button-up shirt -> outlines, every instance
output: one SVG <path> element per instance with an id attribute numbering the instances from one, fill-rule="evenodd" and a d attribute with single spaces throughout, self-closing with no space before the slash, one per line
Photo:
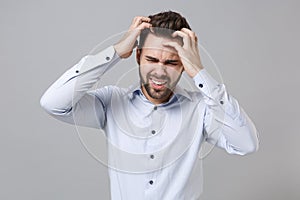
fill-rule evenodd
<path id="1" fill-rule="evenodd" d="M 41 105 L 47 112 L 59 120 L 73 124 L 101 129 L 103 130 L 107 139 L 109 176 L 110 180 L 111 196 L 112 200 L 189 200 L 198 199 L 202 190 L 201 160 L 199 156 L 203 145 L 207 142 L 224 149 L 229 153 L 243 155 L 258 150 L 258 135 L 254 125 L 235 99 L 228 94 L 224 85 L 219 83 L 209 75 L 207 71 L 203 68 L 193 79 L 198 91 L 189 91 L 177 86 L 168 102 L 156 105 L 150 102 L 144 95 L 139 84 L 126 88 L 122 88 L 115 86 L 109 86 L 93 89 L 94 84 L 99 81 L 102 75 L 121 59 L 112 46 L 95 55 L 88 55 L 82 58 L 77 64 L 67 71 L 55 82 L 49 88 L 41 98 Z"/>

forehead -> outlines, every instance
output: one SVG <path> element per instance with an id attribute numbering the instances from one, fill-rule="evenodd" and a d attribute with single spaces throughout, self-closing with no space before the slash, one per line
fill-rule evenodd
<path id="1" fill-rule="evenodd" d="M 147 37 L 144 44 L 142 53 L 162 54 L 170 56 L 178 56 L 177 52 L 174 48 L 162 45 L 165 43 L 168 42 L 177 42 L 178 44 L 178 40 L 170 38 L 164 37 L 160 37 L 150 33 Z"/>

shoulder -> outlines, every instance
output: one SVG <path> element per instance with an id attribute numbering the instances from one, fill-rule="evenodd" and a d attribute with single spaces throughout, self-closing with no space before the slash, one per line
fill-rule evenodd
<path id="1" fill-rule="evenodd" d="M 107 95 L 112 95 L 114 93 L 118 93 L 122 94 L 127 92 L 128 90 L 128 88 L 123 88 L 113 85 L 106 85 L 108 86 L 104 86 L 100 88 L 96 88 L 95 90 L 91 91 L 93 93 L 98 96 Z"/>
<path id="2" fill-rule="evenodd" d="M 101 100 L 104 104 L 107 104 L 111 99 L 113 95 L 117 95 L 117 96 L 126 94 L 128 90 L 127 88 L 121 88 L 117 86 L 112 85 L 108 85 L 106 86 L 102 86 L 104 87 L 97 88 L 88 92 L 89 94 L 93 95 L 97 98 Z"/>

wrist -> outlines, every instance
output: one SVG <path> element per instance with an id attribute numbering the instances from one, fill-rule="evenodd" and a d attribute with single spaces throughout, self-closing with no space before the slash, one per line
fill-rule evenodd
<path id="1" fill-rule="evenodd" d="M 201 66 L 194 67 L 191 71 L 190 69 L 189 72 L 187 72 L 190 77 L 193 78 L 202 70 L 205 68 L 201 65 Z"/>
<path id="2" fill-rule="evenodd" d="M 120 48 L 118 44 L 114 44 L 113 47 L 115 51 L 120 58 L 122 58 L 122 54 L 120 50 Z"/>
<path id="3" fill-rule="evenodd" d="M 112 46 L 114 47 L 114 48 L 119 57 L 123 59 L 126 58 L 130 57 L 133 51 L 134 50 L 129 51 L 128 48 L 124 47 L 124 44 L 122 47 L 122 44 L 118 43 Z"/>

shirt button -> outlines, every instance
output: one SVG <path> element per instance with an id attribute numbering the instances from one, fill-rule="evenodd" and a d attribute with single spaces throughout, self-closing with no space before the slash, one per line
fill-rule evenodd
<path id="1" fill-rule="evenodd" d="M 199 84 L 199 87 L 202 88 L 203 88 L 203 84 Z"/>
<path id="2" fill-rule="evenodd" d="M 149 183 L 150 184 L 152 185 L 154 183 L 153 180 L 150 180 Z"/>
<path id="3" fill-rule="evenodd" d="M 154 135 L 156 132 L 157 131 L 153 130 L 150 132 Z"/>
<path id="4" fill-rule="evenodd" d="M 157 110 L 157 106 L 153 106 L 155 107 L 152 109 Z"/>
<path id="5" fill-rule="evenodd" d="M 107 61 L 110 60 L 110 57 L 107 56 L 106 59 Z"/>
<path id="6" fill-rule="evenodd" d="M 224 100 L 223 102 L 221 99 L 220 104 L 224 104 Z"/>
<path id="7" fill-rule="evenodd" d="M 77 73 L 79 73 L 79 70 L 74 71 Z"/>
<path id="8" fill-rule="evenodd" d="M 150 158 L 153 159 L 154 159 L 154 155 L 150 155 Z"/>

